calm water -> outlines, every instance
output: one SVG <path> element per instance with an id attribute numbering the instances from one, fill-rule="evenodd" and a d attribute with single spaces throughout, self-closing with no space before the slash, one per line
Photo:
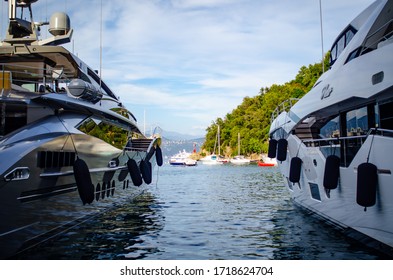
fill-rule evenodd
<path id="1" fill-rule="evenodd" d="M 377 259 L 382 257 L 347 238 L 335 230 L 298 209 L 291 202 L 289 194 L 283 183 L 277 168 L 262 168 L 254 165 L 246 166 L 206 166 L 202 165 L 194 167 L 184 167 L 162 166 L 155 175 L 157 183 L 152 184 L 148 192 L 134 201 L 122 202 L 102 215 L 86 222 L 60 237 L 18 257 L 24 259 L 180 259 L 184 260 L 201 259 L 325 259 Z"/>

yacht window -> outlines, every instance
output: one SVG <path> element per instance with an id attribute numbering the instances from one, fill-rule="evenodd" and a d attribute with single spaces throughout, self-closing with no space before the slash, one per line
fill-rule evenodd
<path id="1" fill-rule="evenodd" d="M 382 103 L 379 107 L 379 111 L 380 123 L 381 128 L 386 129 L 393 130 L 393 101 L 383 104 Z"/>
<path id="2" fill-rule="evenodd" d="M 354 31 L 350 29 L 351 30 L 348 30 L 345 37 L 346 37 L 345 41 L 345 45 L 348 45 L 350 41 L 351 41 L 355 34 Z"/>
<path id="3" fill-rule="evenodd" d="M 340 120 L 339 116 L 337 116 L 326 123 L 320 130 L 320 136 L 322 139 L 325 138 L 333 138 L 340 137 Z"/>
<path id="4" fill-rule="evenodd" d="M 355 30 L 352 26 L 348 26 L 348 27 L 337 39 L 333 45 L 331 49 L 330 62 L 331 67 L 337 59 L 345 48 L 353 38 L 356 33 L 356 28 Z"/>
<path id="5" fill-rule="evenodd" d="M 345 36 L 344 36 L 338 41 L 337 46 L 337 58 L 338 58 L 343 50 L 344 50 L 345 46 Z"/>
<path id="6" fill-rule="evenodd" d="M 330 59 L 331 60 L 330 63 L 332 66 L 337 57 L 337 45 L 334 45 L 331 50 Z"/>
<path id="7" fill-rule="evenodd" d="M 368 118 L 367 107 L 362 107 L 362 108 L 347 112 L 346 116 L 346 120 L 347 136 L 357 136 L 366 135 L 368 131 Z"/>
<path id="8" fill-rule="evenodd" d="M 380 122 L 380 118 L 379 115 L 380 117 L 379 109 L 378 105 L 374 105 L 375 119 L 374 121 L 375 127 L 379 127 L 380 125 L 379 126 Z"/>
<path id="9" fill-rule="evenodd" d="M 12 132 L 26 125 L 27 123 L 27 108 L 25 104 L 13 104 L 0 102 L 0 137 Z"/>
<path id="10" fill-rule="evenodd" d="M 105 122 L 98 123 L 92 119 L 88 119 L 82 123 L 78 128 L 81 131 L 88 135 L 96 137 L 120 149 L 124 148 L 127 142 L 128 138 L 128 131 L 121 128 Z"/>

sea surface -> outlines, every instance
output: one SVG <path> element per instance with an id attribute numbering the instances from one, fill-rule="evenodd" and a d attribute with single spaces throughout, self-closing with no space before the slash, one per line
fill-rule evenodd
<path id="1" fill-rule="evenodd" d="M 201 164 L 194 167 L 183 167 L 164 165 L 154 171 L 154 181 L 143 195 L 133 200 L 121 200 L 102 214 L 91 219 L 60 236 L 18 256 L 19 259 L 69 260 L 118 259 L 175 260 L 243 260 L 254 259 L 277 260 L 292 260 L 296 259 L 309 260 L 319 259 L 328 260 L 340 260 L 381 259 L 383 256 L 350 239 L 335 229 L 298 208 L 291 203 L 290 193 L 284 186 L 282 178 L 276 167 L 259 167 L 255 165 L 241 166 L 226 165 L 218 166 L 209 166 Z"/>

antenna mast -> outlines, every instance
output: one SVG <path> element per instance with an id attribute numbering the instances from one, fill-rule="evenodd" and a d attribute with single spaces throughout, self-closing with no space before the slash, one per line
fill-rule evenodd
<path id="1" fill-rule="evenodd" d="M 101 0 L 101 4 L 100 19 L 100 68 L 99 72 L 100 82 L 100 90 L 101 92 L 102 84 L 102 55 L 103 41 L 102 37 L 103 27 L 103 13 L 102 0 Z"/>
<path id="2" fill-rule="evenodd" d="M 322 9 L 322 5 L 321 1 L 323 0 L 319 0 L 320 12 L 320 22 L 321 34 L 321 38 L 322 54 L 322 73 L 326 72 L 325 71 L 324 66 L 324 49 L 323 32 L 323 26 Z"/>

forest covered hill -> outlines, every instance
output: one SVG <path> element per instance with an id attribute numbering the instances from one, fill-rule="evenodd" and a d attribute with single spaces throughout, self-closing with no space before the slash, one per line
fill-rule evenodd
<path id="1" fill-rule="evenodd" d="M 279 104 L 290 98 L 300 98 L 308 92 L 313 86 L 322 73 L 322 63 L 314 63 L 316 64 L 301 67 L 294 80 L 288 82 L 282 85 L 273 85 L 269 87 L 262 87 L 258 95 L 253 97 L 245 97 L 242 103 L 230 113 L 223 118 L 217 118 L 206 130 L 205 142 L 202 147 L 204 151 L 212 153 L 216 147 L 215 153 L 218 153 L 217 148 L 217 137 L 218 125 L 220 128 L 220 138 L 221 154 L 230 157 L 238 154 L 238 135 L 240 132 L 241 142 L 241 154 L 246 155 L 267 153 L 269 136 L 268 135 L 272 113 Z M 329 53 L 325 56 L 324 69 L 328 69 L 328 64 Z"/>

